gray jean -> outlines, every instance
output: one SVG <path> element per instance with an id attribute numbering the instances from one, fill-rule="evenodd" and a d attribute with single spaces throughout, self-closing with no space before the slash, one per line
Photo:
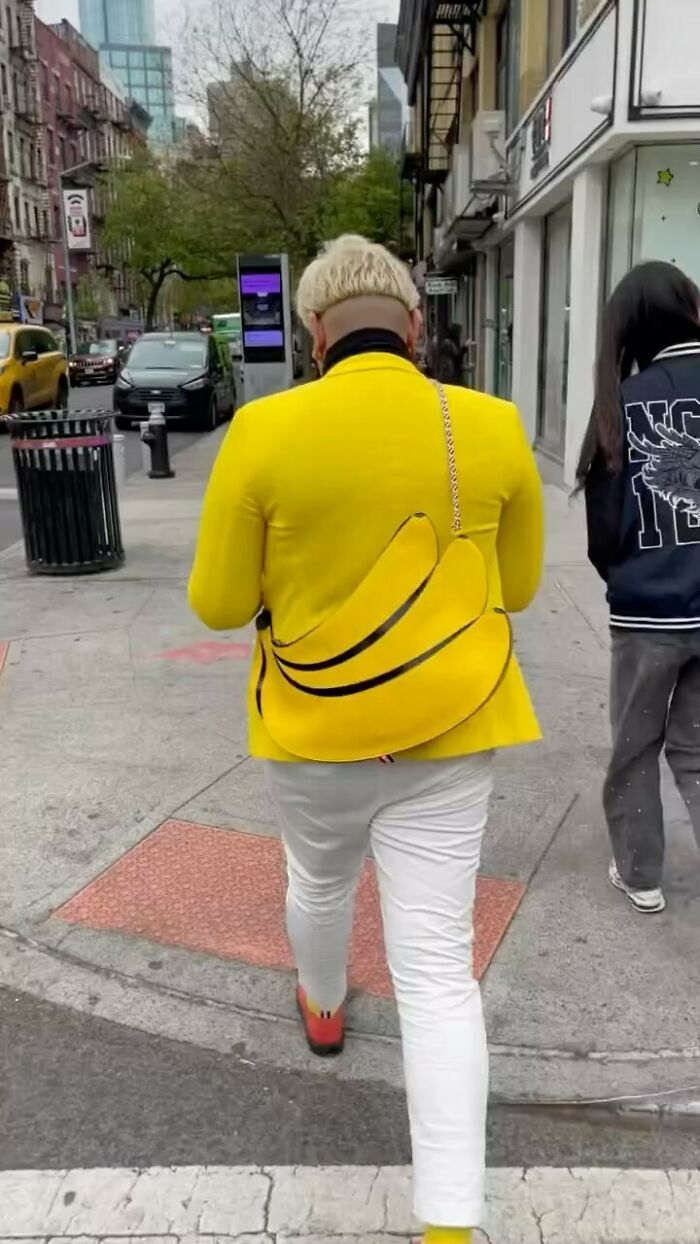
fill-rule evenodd
<path id="1" fill-rule="evenodd" d="M 613 630 L 611 684 L 612 753 L 604 788 L 604 805 L 613 851 L 620 874 L 627 884 L 641 890 L 659 887 L 662 877 L 665 841 L 660 786 L 659 756 L 663 749 L 678 788 L 688 808 L 695 834 L 700 845 L 700 630 L 653 632 Z"/>

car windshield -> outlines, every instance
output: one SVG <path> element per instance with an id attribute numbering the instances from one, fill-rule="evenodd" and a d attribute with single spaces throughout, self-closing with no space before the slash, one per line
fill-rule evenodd
<path id="1" fill-rule="evenodd" d="M 100 341 L 83 343 L 79 345 L 76 352 L 78 356 L 89 356 L 108 357 L 116 354 L 117 348 L 117 343 L 112 341 Z"/>
<path id="2" fill-rule="evenodd" d="M 207 343 L 205 339 L 188 339 L 165 338 L 161 339 L 142 339 L 133 346 L 129 354 L 128 365 L 130 369 L 157 370 L 202 370 L 205 364 Z"/>
<path id="3" fill-rule="evenodd" d="M 10 334 L 6 331 L 0 331 L 0 360 L 9 357 L 10 351 Z"/>

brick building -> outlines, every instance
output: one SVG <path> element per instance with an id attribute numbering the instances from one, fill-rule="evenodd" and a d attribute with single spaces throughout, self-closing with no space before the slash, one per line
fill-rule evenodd
<path id="1" fill-rule="evenodd" d="M 99 166 L 113 160 L 127 158 L 135 146 L 145 142 L 149 118 L 140 107 L 126 100 L 118 84 L 101 71 L 98 54 L 66 20 L 52 27 L 37 20 L 35 25 L 39 88 L 44 126 L 45 149 L 56 293 L 59 300 L 63 300 L 66 281 L 61 229 L 61 173 L 65 188 L 75 185 L 91 185 L 90 202 L 93 237 L 104 215 L 103 193 L 94 185 Z M 111 291 L 110 314 L 125 309 L 133 300 L 123 274 L 109 256 L 100 252 L 95 241 L 92 252 L 72 252 L 70 280 L 75 291 L 82 276 L 96 271 L 107 278 Z M 67 170 L 81 168 L 74 179 L 66 175 Z"/>
<path id="2" fill-rule="evenodd" d="M 0 7 L 0 278 L 7 281 L 13 293 L 44 299 L 52 282 L 53 260 L 50 225 L 50 211 L 44 155 L 43 132 L 38 90 L 38 65 L 36 53 L 33 0 L 5 0 Z"/>

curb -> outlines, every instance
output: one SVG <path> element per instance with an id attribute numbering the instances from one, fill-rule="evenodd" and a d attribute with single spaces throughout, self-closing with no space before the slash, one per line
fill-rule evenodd
<path id="1" fill-rule="evenodd" d="M 290 1041 L 290 1031 L 297 1031 L 297 1020 L 154 983 L 113 969 L 102 968 L 6 928 L 0 928 L 0 984 L 47 1002 L 170 1039 L 225 1053 L 245 1065 L 261 1064 L 333 1075 L 340 1081 L 371 1081 L 403 1091 L 403 1072 L 400 1043 L 397 1037 L 349 1029 L 346 1055 L 329 1069 L 312 1059 L 302 1041 Z M 596 1052 L 587 1055 L 552 1049 L 536 1050 L 492 1043 L 490 1047 L 492 1070 L 491 1104 L 497 1108 L 539 1112 L 594 1112 L 609 1122 L 622 1116 L 641 1127 L 659 1119 L 684 1120 L 700 1118 L 700 1057 L 696 1051 Z M 535 1087 L 550 1082 L 556 1066 L 558 1077 L 571 1085 L 571 1095 L 554 1097 Z M 643 1068 L 655 1086 L 647 1092 L 620 1091 L 631 1075 L 637 1082 Z"/>

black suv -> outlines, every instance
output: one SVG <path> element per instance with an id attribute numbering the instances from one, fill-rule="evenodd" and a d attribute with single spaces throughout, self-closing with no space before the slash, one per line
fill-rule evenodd
<path id="1" fill-rule="evenodd" d="M 117 378 L 113 393 L 116 428 L 124 429 L 147 419 L 153 409 L 162 410 L 168 422 L 188 423 L 204 430 L 213 430 L 221 420 L 232 417 L 235 401 L 232 367 L 213 335 L 197 332 L 155 332 L 142 335 L 134 344 Z"/>

